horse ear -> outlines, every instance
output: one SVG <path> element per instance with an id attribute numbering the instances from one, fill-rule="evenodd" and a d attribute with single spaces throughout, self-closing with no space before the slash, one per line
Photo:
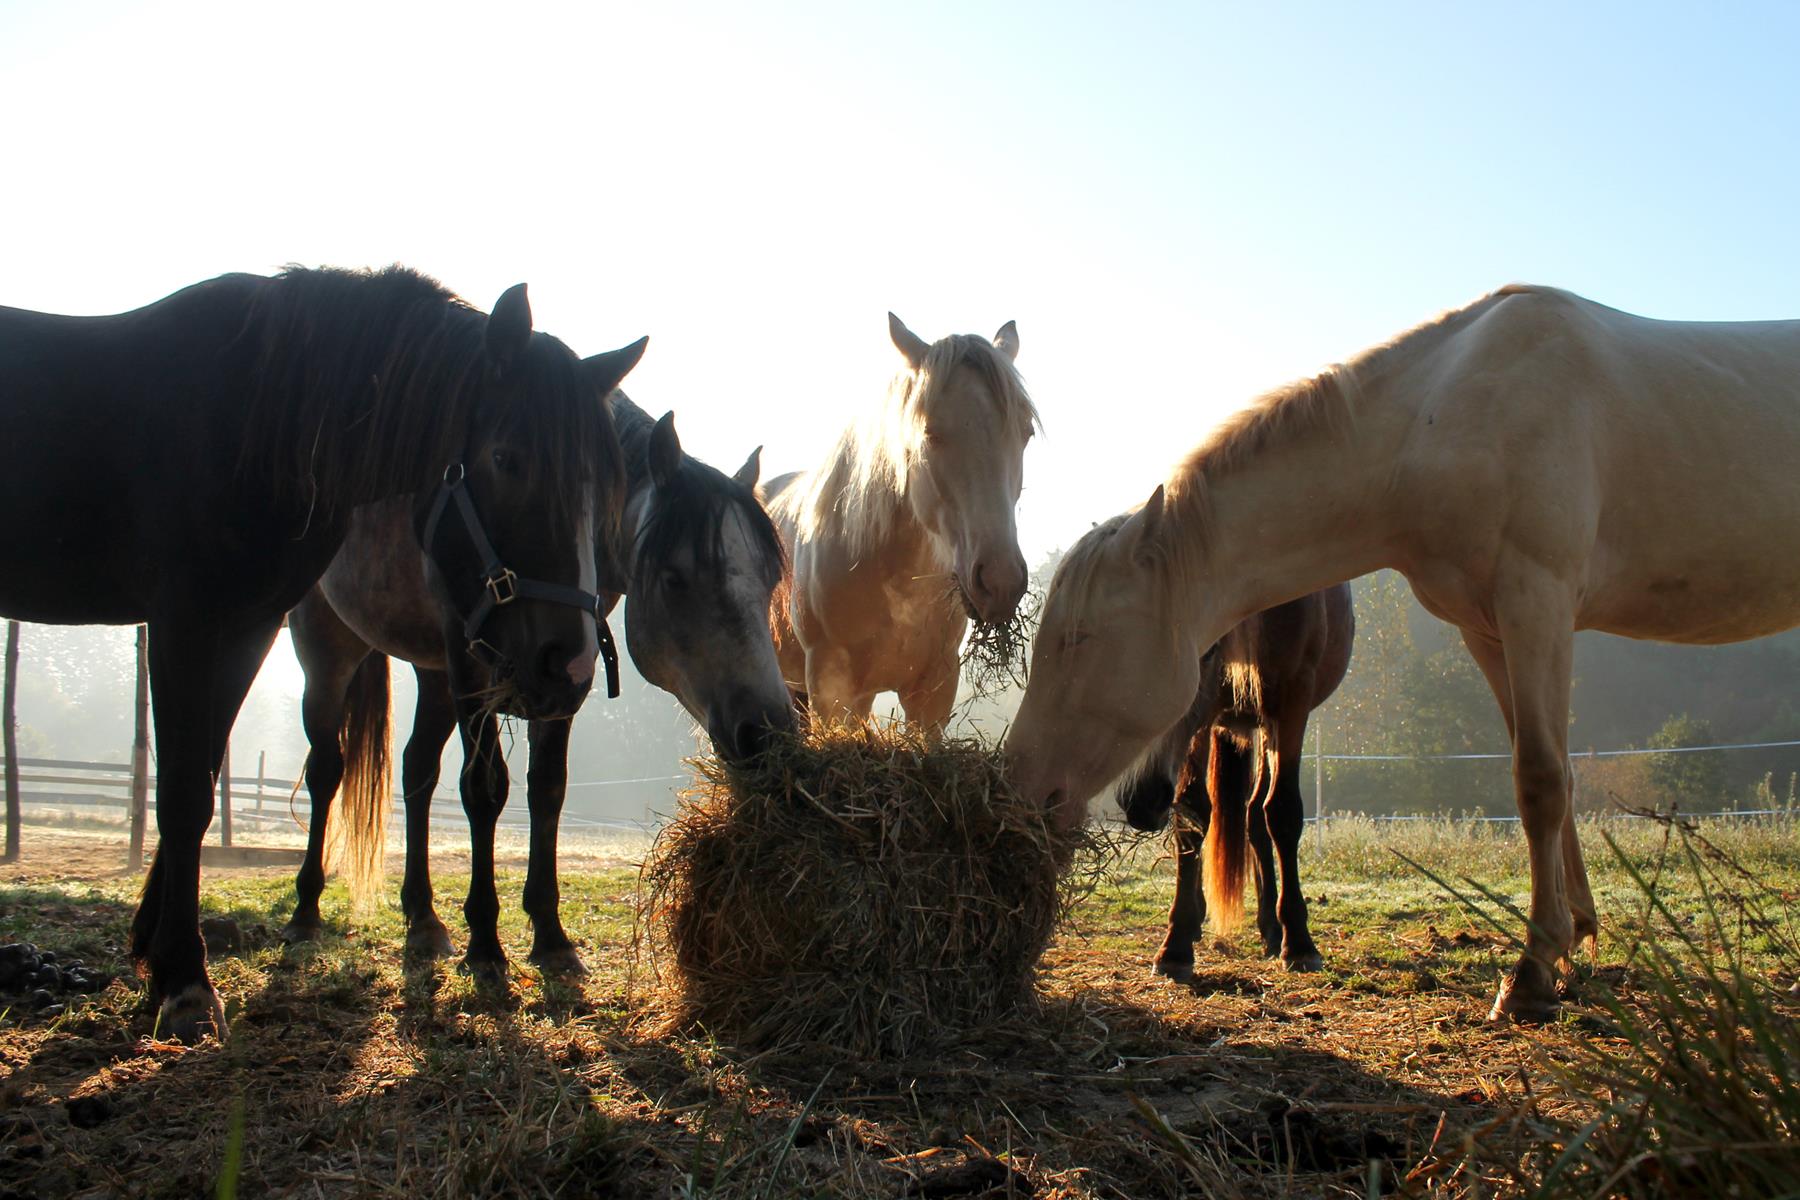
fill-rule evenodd
<path id="1" fill-rule="evenodd" d="M 1130 519 L 1128 523 L 1132 528 L 1132 553 L 1135 560 L 1143 563 L 1154 557 L 1156 541 L 1164 524 L 1165 494 L 1164 486 L 1159 484 L 1146 502 Z"/>
<path id="2" fill-rule="evenodd" d="M 1010 360 L 1016 360 L 1019 349 L 1019 336 L 1015 322 L 1009 320 L 998 330 L 993 339 L 994 345 Z"/>
<path id="3" fill-rule="evenodd" d="M 520 283 L 506 290 L 494 306 L 488 318 L 484 344 L 486 352 L 497 373 L 504 374 L 522 359 L 528 347 L 532 330 L 532 320 L 526 284 Z"/>
<path id="4" fill-rule="evenodd" d="M 603 397 L 609 396 L 642 358 L 648 344 L 648 337 L 643 337 L 629 345 L 611 352 L 595 355 L 583 360 L 581 366 L 598 389 Z"/>
<path id="5" fill-rule="evenodd" d="M 655 423 L 646 452 L 649 471 L 653 484 L 659 488 L 666 487 L 673 479 L 679 470 L 683 457 L 683 452 L 675 427 L 673 411 L 666 413 Z"/>
<path id="6" fill-rule="evenodd" d="M 754 492 L 760 477 L 760 455 L 763 447 L 759 445 L 753 450 L 733 477 L 735 482 Z"/>
<path id="7" fill-rule="evenodd" d="M 929 349 L 929 344 L 910 330 L 891 310 L 888 314 L 890 334 L 893 343 L 915 370 L 923 364 Z"/>

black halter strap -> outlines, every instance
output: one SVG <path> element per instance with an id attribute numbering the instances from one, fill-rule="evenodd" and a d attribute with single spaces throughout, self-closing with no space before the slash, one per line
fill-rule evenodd
<path id="1" fill-rule="evenodd" d="M 483 594 L 473 610 L 464 616 L 463 633 L 472 646 L 485 645 L 478 635 L 493 611 L 521 598 L 565 605 L 587 612 L 596 622 L 599 651 L 604 667 L 608 699 L 620 695 L 619 655 L 604 613 L 603 600 L 594 593 L 576 587 L 521 577 L 502 563 L 484 529 L 466 486 L 466 470 L 460 461 L 448 466 L 425 523 L 423 542 L 426 555 L 431 557 L 437 528 L 446 509 L 453 501 L 482 563 Z"/>

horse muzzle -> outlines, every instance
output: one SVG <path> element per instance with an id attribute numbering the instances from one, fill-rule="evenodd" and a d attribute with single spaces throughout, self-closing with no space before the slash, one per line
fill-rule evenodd
<path id="1" fill-rule="evenodd" d="M 774 706 L 723 706 L 712 709 L 707 722 L 708 735 L 720 757 L 734 766 L 749 765 L 759 758 L 781 738 L 792 735 L 796 727 L 795 713 L 790 701 Z"/>
<path id="2" fill-rule="evenodd" d="M 1133 829 L 1148 833 L 1160 832 L 1166 827 L 1175 799 L 1174 783 L 1160 773 L 1153 772 L 1129 780 L 1120 786 L 1118 800 L 1127 822 Z"/>

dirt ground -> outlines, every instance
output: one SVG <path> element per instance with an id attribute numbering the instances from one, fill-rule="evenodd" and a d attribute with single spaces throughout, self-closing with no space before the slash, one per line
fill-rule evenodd
<path id="1" fill-rule="evenodd" d="M 1552 1066 L 1590 1028 L 1578 1008 L 1562 1024 L 1533 1032 L 1489 1025 L 1485 1010 L 1509 955 L 1503 939 L 1395 863 L 1386 846 L 1343 844 L 1306 864 L 1323 973 L 1287 974 L 1241 935 L 1203 947 L 1194 982 L 1176 986 L 1147 972 L 1168 901 L 1169 869 L 1148 851 L 1129 861 L 1079 909 L 1044 961 L 1036 1010 L 983 1029 L 949 1030 L 933 1053 L 902 1061 L 857 1060 L 819 1045 L 747 1051 L 699 1029 L 671 1036 L 657 1030 L 631 940 L 636 872 L 622 846 L 575 847 L 564 859 L 564 916 L 590 971 L 574 982 L 543 977 L 521 961 L 529 935 L 517 908 L 523 862 L 512 847 L 502 876 L 503 936 L 516 957 L 510 987 L 485 990 L 450 964 L 405 964 L 393 910 L 356 917 L 335 885 L 325 896 L 331 936 L 314 948 L 283 949 L 275 935 L 293 900 L 288 866 L 208 869 L 205 904 L 242 931 L 243 946 L 214 955 L 212 969 L 233 1023 L 230 1037 L 189 1048 L 159 1041 L 119 951 L 137 888 L 111 835 L 30 830 L 24 862 L 0 868 L 0 942 L 29 938 L 120 974 L 105 990 L 50 1017 L 14 1008 L 0 1018 L 0 1196 L 325 1196 L 918 1197 L 1128 1198 L 1524 1194 L 1558 1120 L 1580 1116 L 1580 1100 L 1555 1092 Z M 1523 888 L 1521 850 L 1501 837 L 1406 848 L 1425 861 L 1477 871 L 1514 896 Z M 460 940 L 458 863 L 451 848 L 436 865 L 440 913 Z M 1790 831 L 1763 857 L 1793 875 L 1800 851 Z M 1599 975 L 1617 979 L 1616 946 L 1602 944 Z M 1604 904 L 1625 905 L 1610 876 L 1596 875 Z"/>

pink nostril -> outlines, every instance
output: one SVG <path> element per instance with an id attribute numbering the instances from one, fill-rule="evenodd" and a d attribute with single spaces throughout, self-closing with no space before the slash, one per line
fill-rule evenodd
<path id="1" fill-rule="evenodd" d="M 597 654 L 595 649 L 585 648 L 572 656 L 564 657 L 561 647 L 553 645 L 544 650 L 544 676 L 553 679 L 559 674 L 564 675 L 572 685 L 579 687 L 590 685 L 594 677 Z"/>

